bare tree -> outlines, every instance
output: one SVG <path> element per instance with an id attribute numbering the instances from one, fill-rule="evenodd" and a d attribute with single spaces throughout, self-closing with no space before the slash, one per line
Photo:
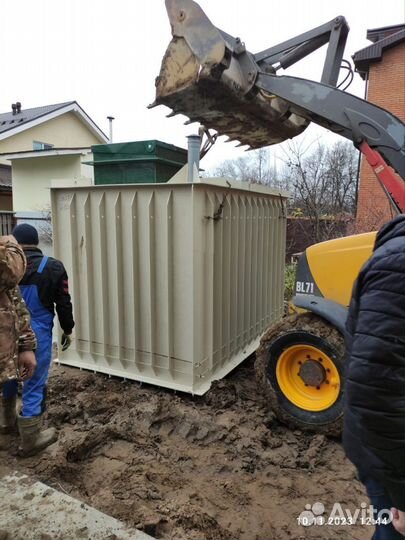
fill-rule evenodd
<path id="1" fill-rule="evenodd" d="M 238 158 L 235 160 L 227 160 L 213 171 L 213 176 L 224 176 L 238 181 L 254 183 L 258 183 L 266 185 L 277 186 L 278 182 L 278 174 L 276 164 L 271 165 L 271 154 L 269 148 L 261 148 L 261 149 L 248 152 L 246 156 Z"/>
<path id="2" fill-rule="evenodd" d="M 42 213 L 42 218 L 38 226 L 38 230 L 41 240 L 42 241 L 47 244 L 52 245 L 53 241 L 52 218 L 50 205 L 44 206 L 41 211 Z"/>
<path id="3" fill-rule="evenodd" d="M 302 138 L 300 142 L 292 141 L 280 147 L 285 157 L 281 157 L 281 166 L 277 167 L 268 148 L 250 152 L 246 157 L 226 161 L 214 171 L 215 175 L 225 176 L 244 182 L 260 183 L 290 192 L 289 213 L 292 218 L 300 218 L 300 225 L 309 245 L 310 244 L 346 234 L 348 222 L 352 221 L 355 213 L 358 154 L 351 143 L 340 141 L 328 147 L 318 141 L 313 141 L 309 144 Z"/>
<path id="4" fill-rule="evenodd" d="M 387 222 L 387 214 L 385 209 L 382 209 L 371 200 L 363 209 L 363 213 L 359 216 L 353 222 L 348 229 L 348 234 L 357 234 L 366 232 L 379 230 L 383 224 Z M 391 219 L 395 217 L 396 213 L 393 207 L 391 205 L 390 210 Z"/>
<path id="5" fill-rule="evenodd" d="M 355 211 L 357 171 L 358 157 L 357 152 L 350 143 L 340 141 L 329 147 L 318 143 L 315 148 L 310 152 L 300 144 L 292 142 L 284 149 L 285 157 L 284 162 L 286 166 L 283 174 L 289 177 L 293 197 L 290 203 L 290 214 L 297 217 L 301 217 L 310 221 L 310 228 L 309 233 L 313 242 L 319 242 L 327 239 L 345 234 L 347 222 L 352 220 Z"/>

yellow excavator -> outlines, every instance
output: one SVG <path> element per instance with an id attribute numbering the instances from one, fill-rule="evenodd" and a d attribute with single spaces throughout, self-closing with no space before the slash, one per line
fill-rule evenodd
<path id="1" fill-rule="evenodd" d="M 156 98 L 152 106 L 163 104 L 173 109 L 170 115 L 181 114 L 190 117 L 188 123 L 198 122 L 208 131 L 213 130 L 253 149 L 278 143 L 301 134 L 312 121 L 352 141 L 371 165 L 397 213 L 405 211 L 405 124 L 391 113 L 337 88 L 349 26 L 344 17 L 340 16 L 323 25 L 255 54 L 250 53 L 241 39 L 230 35 L 214 26 L 199 5 L 191 0 L 165 0 L 173 36 L 163 59 L 160 73 L 156 80 Z M 321 243 L 308 248 L 298 263 L 293 303 L 299 313 L 287 316 L 266 332 L 257 351 L 255 368 L 258 382 L 270 408 L 284 422 L 295 427 L 337 436 L 341 428 L 344 381 L 344 327 L 353 284 L 361 267 L 371 254 L 375 238 L 375 232 Z M 327 43 L 327 50 L 320 82 L 278 74 Z"/>

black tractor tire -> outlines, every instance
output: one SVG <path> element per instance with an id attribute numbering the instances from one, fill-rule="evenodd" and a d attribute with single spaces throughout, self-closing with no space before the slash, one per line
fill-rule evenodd
<path id="1" fill-rule="evenodd" d="M 269 410 L 273 412 L 281 422 L 295 429 L 319 433 L 329 436 L 338 437 L 342 432 L 343 409 L 343 391 L 345 350 L 343 337 L 339 331 L 329 323 L 317 315 L 310 313 L 303 313 L 285 317 L 268 330 L 263 336 L 259 347 L 256 353 L 255 370 L 257 383 Z M 285 396 L 277 382 L 276 373 L 277 362 L 284 349 L 301 343 L 313 345 L 328 355 L 338 370 L 341 384 L 338 398 L 328 409 L 318 412 L 307 411 L 296 406 Z"/>

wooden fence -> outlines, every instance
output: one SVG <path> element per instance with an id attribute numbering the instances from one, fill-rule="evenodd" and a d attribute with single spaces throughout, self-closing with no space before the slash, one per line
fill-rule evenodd
<path id="1" fill-rule="evenodd" d="M 11 232 L 16 223 L 15 216 L 13 212 L 2 211 L 1 213 L 0 211 L 0 235 L 7 235 L 11 234 Z"/>

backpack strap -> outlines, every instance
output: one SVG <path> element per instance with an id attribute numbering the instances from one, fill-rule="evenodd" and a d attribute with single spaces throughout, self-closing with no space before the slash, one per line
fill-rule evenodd
<path id="1" fill-rule="evenodd" d="M 48 259 L 49 257 L 45 255 L 42 259 L 37 271 L 37 273 L 41 274 L 43 271 L 48 261 Z"/>

